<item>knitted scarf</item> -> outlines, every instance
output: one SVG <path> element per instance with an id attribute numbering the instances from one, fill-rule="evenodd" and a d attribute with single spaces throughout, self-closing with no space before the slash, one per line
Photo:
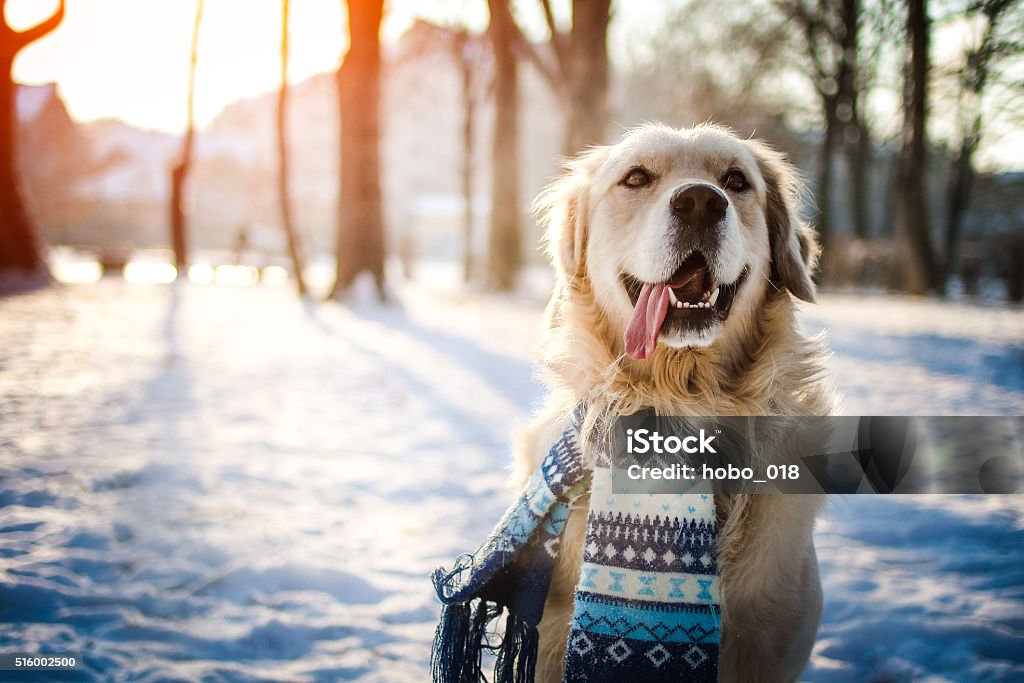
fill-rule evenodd
<path id="1" fill-rule="evenodd" d="M 494 683 L 532 683 L 538 655 L 538 630 L 560 542 L 572 506 L 587 490 L 591 492 L 583 559 L 566 653 L 564 682 L 717 681 L 720 627 L 719 579 L 717 575 L 715 511 L 712 494 L 613 494 L 609 457 L 599 448 L 592 473 L 584 468 L 578 419 L 558 439 L 515 501 L 476 553 L 460 557 L 451 571 L 440 567 L 431 577 L 444 608 L 434 641 L 431 665 L 434 683 L 477 683 L 483 680 L 483 651 L 495 653 Z M 507 611 L 504 634 L 497 643 L 488 625 Z"/>

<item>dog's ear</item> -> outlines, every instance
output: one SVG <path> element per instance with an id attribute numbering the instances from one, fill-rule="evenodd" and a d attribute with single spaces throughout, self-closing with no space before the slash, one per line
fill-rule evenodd
<path id="1" fill-rule="evenodd" d="M 795 297 L 808 302 L 815 302 L 816 290 L 812 277 L 817 265 L 820 248 L 815 238 L 813 228 L 800 217 L 801 200 L 799 175 L 795 168 L 778 152 L 760 143 L 751 141 L 766 188 L 766 218 L 771 254 L 771 280 L 777 286 L 785 286 Z"/>
<path id="2" fill-rule="evenodd" d="M 571 287 L 578 284 L 586 271 L 585 260 L 589 214 L 589 196 L 591 181 L 594 172 L 607 156 L 608 147 L 596 147 L 565 163 L 562 175 L 550 184 L 537 198 L 533 207 L 546 229 L 544 239 L 546 250 L 559 276 Z"/>

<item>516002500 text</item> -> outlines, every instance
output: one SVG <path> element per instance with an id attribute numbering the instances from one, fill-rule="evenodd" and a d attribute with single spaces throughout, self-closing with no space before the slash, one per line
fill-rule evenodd
<path id="1" fill-rule="evenodd" d="M 82 657 L 72 654 L 47 654 L 25 653 L 0 653 L 0 670 L 10 671 L 15 670 L 73 670 L 82 668 Z"/>

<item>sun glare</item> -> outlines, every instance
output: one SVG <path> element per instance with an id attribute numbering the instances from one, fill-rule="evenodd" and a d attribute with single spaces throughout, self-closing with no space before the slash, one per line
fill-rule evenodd
<path id="1" fill-rule="evenodd" d="M 175 132 L 184 128 L 189 51 L 195 6 L 192 0 L 92 0 L 68 3 L 64 22 L 53 35 L 26 49 L 15 64 L 15 79 L 26 83 L 57 82 L 71 115 L 81 121 L 116 117 L 140 127 Z M 234 101 L 272 90 L 279 82 L 280 0 L 208 0 L 205 4 L 199 46 L 196 88 L 196 119 L 200 126 L 210 122 L 224 107 Z M 295 82 L 337 67 L 346 45 L 342 3 L 338 0 L 305 0 L 292 3 L 289 81 Z M 20 29 L 37 23 L 56 8 L 56 0 L 44 3 L 27 0 L 9 0 L 6 15 Z"/>
<path id="2" fill-rule="evenodd" d="M 98 282 L 104 274 L 102 266 L 96 261 L 55 260 L 50 264 L 51 272 L 57 281 L 66 284 L 88 284 Z"/>
<path id="3" fill-rule="evenodd" d="M 214 277 L 214 282 L 219 285 L 224 286 L 242 287 L 251 286 L 257 283 L 259 279 L 259 271 L 255 267 L 243 265 L 221 265 L 216 267 Z"/>
<path id="4" fill-rule="evenodd" d="M 177 273 L 175 266 L 168 263 L 132 262 L 124 266 L 123 276 L 126 281 L 138 284 L 166 284 L 174 281 Z"/>
<path id="5" fill-rule="evenodd" d="M 211 284 L 214 280 L 214 271 L 213 267 L 207 264 L 196 264 L 190 266 L 188 270 L 188 278 L 191 283 L 204 285 Z"/>
<path id="6" fill-rule="evenodd" d="M 63 24 L 53 34 L 24 50 L 15 64 L 15 79 L 22 83 L 37 84 L 56 81 L 71 115 L 80 122 L 113 117 L 143 128 L 179 133 L 184 127 L 189 52 L 196 0 L 69 0 Z M 201 126 L 210 122 L 227 104 L 272 90 L 278 86 L 281 0 L 206 0 L 200 36 L 196 86 L 196 122 Z M 299 82 L 311 76 L 336 69 L 348 45 L 344 0 L 304 0 L 291 3 L 289 82 Z M 384 42 L 396 40 L 420 16 L 441 24 L 463 19 L 479 32 L 486 24 L 486 4 L 458 0 L 390 0 L 381 30 Z M 15 28 L 24 29 L 51 15 L 59 0 L 7 0 L 5 15 Z"/>
<path id="7" fill-rule="evenodd" d="M 280 266 L 271 265 L 265 267 L 260 271 L 259 278 L 263 284 L 273 286 L 278 286 L 286 284 L 289 278 L 288 270 Z"/>

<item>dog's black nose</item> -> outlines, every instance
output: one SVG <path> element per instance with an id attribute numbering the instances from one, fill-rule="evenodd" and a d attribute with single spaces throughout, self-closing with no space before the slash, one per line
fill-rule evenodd
<path id="1" fill-rule="evenodd" d="M 719 223 L 723 218 L 728 207 L 728 200 L 717 188 L 704 184 L 696 184 L 679 189 L 672 197 L 670 204 L 671 211 L 684 225 L 700 229 L 709 228 Z"/>

